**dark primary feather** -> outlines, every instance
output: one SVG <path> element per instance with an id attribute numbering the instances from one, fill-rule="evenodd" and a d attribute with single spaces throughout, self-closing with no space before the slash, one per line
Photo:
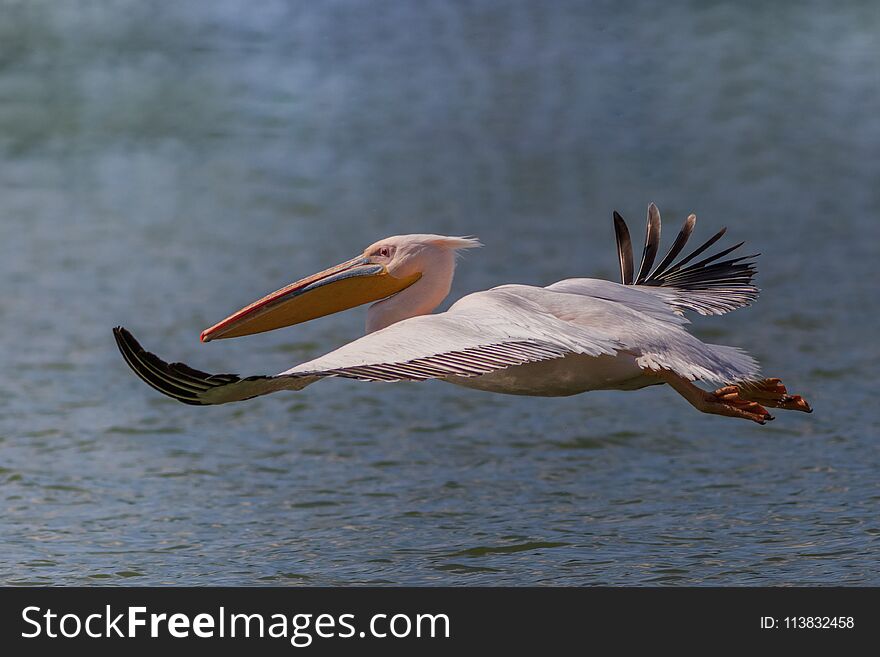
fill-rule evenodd
<path id="1" fill-rule="evenodd" d="M 230 374 L 222 374 L 214 375 L 194 369 L 182 363 L 167 363 L 144 349 L 129 331 L 122 327 L 115 327 L 113 333 L 118 347 L 123 357 L 131 369 L 146 383 L 158 391 L 183 403 L 194 405 L 205 405 L 209 403 L 202 399 L 202 395 L 209 390 L 241 381 L 240 377 Z"/>
<path id="2" fill-rule="evenodd" d="M 675 258 L 682 252 L 695 227 L 696 215 L 689 215 L 672 246 L 654 270 L 649 272 L 659 248 L 661 221 L 655 205 L 651 204 L 648 211 L 645 247 L 639 272 L 634 281 L 632 275 L 626 277 L 621 254 L 622 284 L 666 288 L 672 293 L 669 301 L 678 311 L 692 310 L 702 314 L 722 314 L 731 310 L 748 305 L 755 300 L 760 290 L 751 283 L 756 271 L 753 261 L 758 254 L 720 260 L 742 246 L 744 241 L 692 264 L 688 264 L 713 246 L 726 232 L 726 227 L 720 230 L 709 239 L 677 262 Z M 621 235 L 628 236 L 628 230 L 622 217 L 615 211 L 614 220 L 619 255 L 621 252 Z"/>
<path id="3" fill-rule="evenodd" d="M 696 223 L 696 215 L 690 214 L 686 219 L 671 248 L 649 277 L 654 275 L 659 271 L 664 271 L 678 255 L 684 247 L 693 231 Z"/>
<path id="4" fill-rule="evenodd" d="M 665 270 L 665 273 L 671 273 L 678 270 L 693 259 L 701 254 L 709 248 L 722 237 L 726 233 L 727 229 L 726 227 L 722 227 L 717 233 L 695 250 L 675 264 Z"/>
<path id="5" fill-rule="evenodd" d="M 725 256 L 744 245 L 744 241 L 743 241 L 722 251 L 706 258 L 684 269 L 679 267 L 675 270 L 681 272 L 694 271 L 704 267 L 714 261 Z M 667 277 L 675 274 L 675 272 L 670 273 L 668 271 L 664 273 Z M 745 256 L 741 258 L 738 258 L 738 260 L 751 257 L 755 257 L 755 255 Z"/>
<path id="6" fill-rule="evenodd" d="M 641 284 L 647 279 L 659 248 L 661 232 L 661 220 L 659 211 L 653 202 L 648 206 L 645 243 L 639 271 L 636 277 L 636 284 Z"/>
<path id="7" fill-rule="evenodd" d="M 620 266 L 621 280 L 624 285 L 629 285 L 633 283 L 633 253 L 631 240 L 627 225 L 621 215 L 617 211 L 613 211 L 613 218 Z"/>

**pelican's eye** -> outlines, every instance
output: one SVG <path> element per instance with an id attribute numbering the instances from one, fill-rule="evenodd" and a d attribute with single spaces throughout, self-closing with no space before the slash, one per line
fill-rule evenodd
<path id="1" fill-rule="evenodd" d="M 378 249 L 375 255 L 386 258 L 390 257 L 392 253 L 392 247 L 385 246 Z"/>

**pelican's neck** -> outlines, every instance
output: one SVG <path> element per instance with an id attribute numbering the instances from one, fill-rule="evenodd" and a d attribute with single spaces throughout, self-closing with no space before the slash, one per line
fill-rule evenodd
<path id="1" fill-rule="evenodd" d="M 436 265 L 422 272 L 421 278 L 410 286 L 388 298 L 371 305 L 368 311 L 366 326 L 366 333 L 372 333 L 395 323 L 412 317 L 429 314 L 448 296 L 453 278 L 455 265 L 454 255 L 450 254 L 443 262 L 433 263 Z"/>

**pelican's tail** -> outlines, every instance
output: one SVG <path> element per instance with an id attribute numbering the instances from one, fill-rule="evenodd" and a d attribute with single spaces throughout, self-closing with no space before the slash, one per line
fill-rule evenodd
<path id="1" fill-rule="evenodd" d="M 696 215 L 688 216 L 670 249 L 657 266 L 653 266 L 659 247 L 661 231 L 660 214 L 655 204 L 651 203 L 648 210 L 645 244 L 638 272 L 634 274 L 633 249 L 627 225 L 619 213 L 613 212 L 622 284 L 643 286 L 649 292 L 651 287 L 680 313 L 688 309 L 703 315 L 719 315 L 750 304 L 758 297 L 759 289 L 751 283 L 756 271 L 753 259 L 760 254 L 755 254 L 720 260 L 745 244 L 741 242 L 692 264 L 688 264 L 708 249 L 726 233 L 726 227 L 720 230 L 708 240 L 689 254 L 674 262 L 684 248 L 696 225 Z"/>

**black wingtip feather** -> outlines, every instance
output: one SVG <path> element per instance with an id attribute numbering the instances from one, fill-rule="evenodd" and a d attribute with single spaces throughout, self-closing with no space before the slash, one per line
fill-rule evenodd
<path id="1" fill-rule="evenodd" d="M 668 268 L 684 247 L 692 234 L 696 224 L 696 214 L 691 214 L 685 220 L 673 244 L 667 253 L 648 278 L 650 278 Z"/>
<path id="2" fill-rule="evenodd" d="M 625 221 L 621 215 L 615 210 L 613 213 L 614 226 L 618 252 L 621 277 L 621 283 L 625 285 L 629 285 L 633 284 L 633 252 L 631 238 Z"/>
<path id="3" fill-rule="evenodd" d="M 688 255 L 682 258 L 680 261 L 669 267 L 663 272 L 657 272 L 657 275 L 669 274 L 680 269 L 689 262 L 704 252 L 714 244 L 726 234 L 727 228 L 723 227 L 704 243 Z"/>
<path id="4" fill-rule="evenodd" d="M 656 205 L 652 202 L 648 208 L 647 215 L 645 243 L 638 274 L 636 276 L 636 284 L 641 284 L 647 279 L 659 248 L 661 233 L 661 220 L 659 211 Z"/>
<path id="5" fill-rule="evenodd" d="M 236 375 L 211 375 L 180 363 L 169 364 L 143 348 L 130 332 L 121 326 L 113 328 L 114 337 L 119 350 L 128 365 L 140 379 L 156 390 L 183 403 L 194 405 L 208 405 L 199 398 L 205 392 L 213 388 L 240 380 Z"/>

